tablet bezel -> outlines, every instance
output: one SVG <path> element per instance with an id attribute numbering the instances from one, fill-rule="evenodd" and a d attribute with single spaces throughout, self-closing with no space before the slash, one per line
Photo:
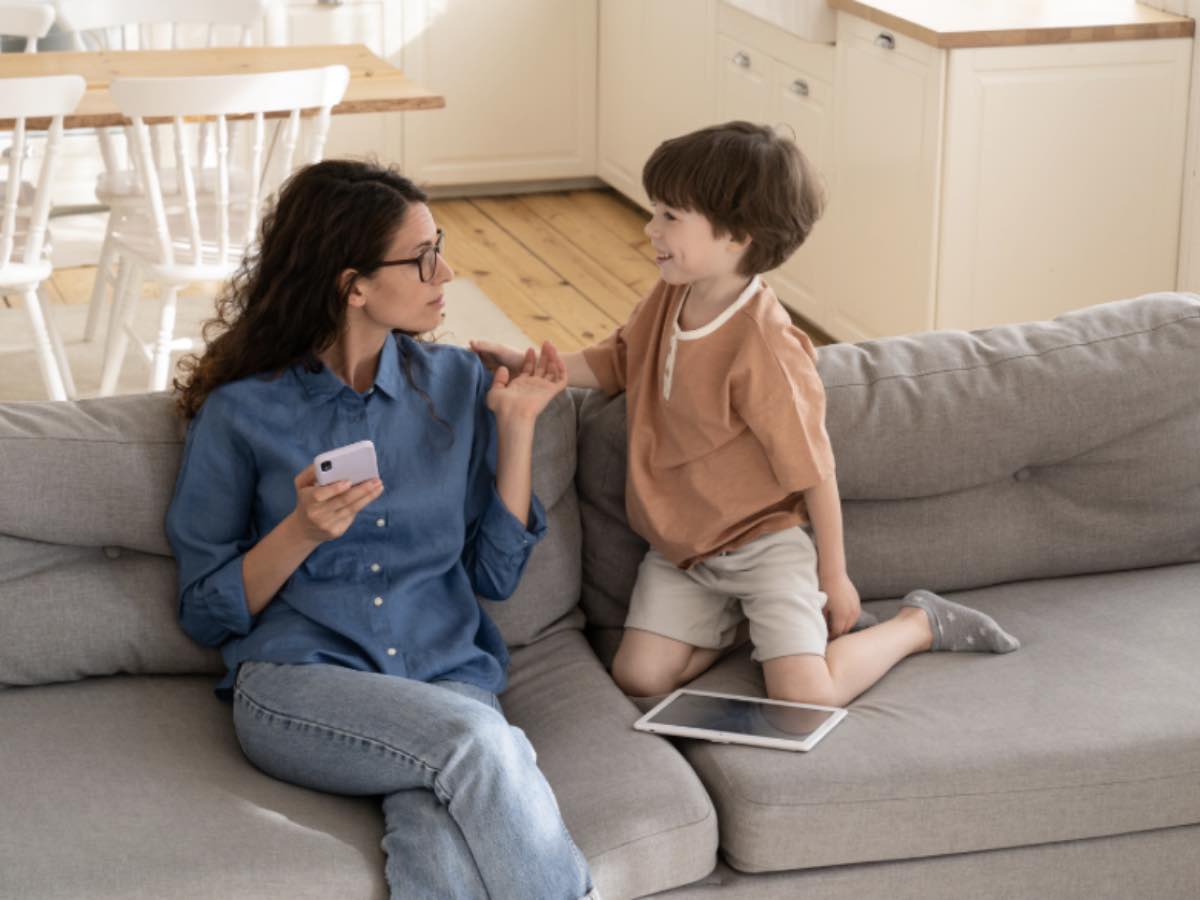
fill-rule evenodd
<path id="1" fill-rule="evenodd" d="M 681 688 L 674 691 L 633 723 L 636 730 L 661 735 L 699 739 L 720 743 L 731 743 L 801 752 L 807 752 L 819 743 L 847 714 L 847 709 L 814 704 L 800 703 L 686 688 Z M 764 704 L 787 706 L 824 711 L 834 713 L 805 739 L 771 738 L 717 730 L 653 722 L 652 718 L 683 694 L 701 695 Z"/>

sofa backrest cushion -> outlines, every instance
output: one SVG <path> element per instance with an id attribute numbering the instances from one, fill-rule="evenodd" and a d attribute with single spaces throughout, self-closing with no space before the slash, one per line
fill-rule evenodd
<path id="1" fill-rule="evenodd" d="M 1136 568 L 1200 560 L 1200 295 L 1160 294 L 1083 309 L 1051 320 L 966 332 L 938 332 L 820 348 L 817 362 L 828 396 L 827 422 L 836 457 L 850 576 L 865 599 L 898 596 L 916 587 L 950 591 L 1019 580 Z M 584 529 L 583 604 L 591 624 L 620 627 L 644 544 L 629 532 L 624 516 L 624 400 L 593 395 L 582 403 L 578 483 Z"/>
<path id="2" fill-rule="evenodd" d="M 163 532 L 164 516 L 172 495 L 185 433 L 168 394 L 145 394 L 72 402 L 0 403 L 0 469 L 5 493 L 0 503 L 0 633 L 9 637 L 0 653 L 0 685 L 34 684 L 116 673 L 220 673 L 219 656 L 192 643 L 176 624 L 176 568 Z M 580 530 L 574 484 L 576 417 L 570 397 L 558 397 L 539 420 L 535 446 L 534 489 L 546 508 L 551 530 L 533 552 L 518 592 L 505 603 L 482 601 L 510 645 L 521 646 L 559 629 L 579 626 Z"/>

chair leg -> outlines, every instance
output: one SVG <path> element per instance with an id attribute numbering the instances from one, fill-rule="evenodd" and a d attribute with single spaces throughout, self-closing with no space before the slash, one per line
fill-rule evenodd
<path id="1" fill-rule="evenodd" d="M 141 286 L 140 272 L 133 262 L 122 259 L 110 317 L 109 330 L 98 396 L 111 396 L 115 391 L 128 342 L 128 327 L 132 322 Z"/>
<path id="2" fill-rule="evenodd" d="M 166 389 L 171 365 L 171 347 L 176 316 L 177 299 L 180 285 L 174 284 L 160 284 L 160 316 L 159 329 L 152 356 L 151 374 L 148 387 L 152 391 L 161 391 Z"/>
<path id="3" fill-rule="evenodd" d="M 88 308 L 88 312 L 83 337 L 84 342 L 90 342 L 94 339 L 104 303 L 106 284 L 114 284 L 113 301 L 115 305 L 115 287 L 116 279 L 112 277 L 110 270 L 113 264 L 114 248 L 112 214 L 111 214 L 107 225 Z"/>
<path id="4" fill-rule="evenodd" d="M 43 292 L 38 290 L 38 298 L 47 327 L 52 347 L 68 399 L 73 400 L 77 398 L 77 391 L 70 365 L 62 338 L 54 320 L 54 312 L 51 306 L 46 300 Z"/>
<path id="5" fill-rule="evenodd" d="M 36 289 L 30 289 L 22 293 L 23 304 L 29 317 L 34 336 L 34 347 L 44 383 L 51 400 L 67 400 L 63 379 L 53 352 L 52 343 L 44 316 L 44 312 Z"/>

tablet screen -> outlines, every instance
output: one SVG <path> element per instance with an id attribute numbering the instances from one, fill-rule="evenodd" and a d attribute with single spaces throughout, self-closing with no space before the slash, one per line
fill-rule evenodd
<path id="1" fill-rule="evenodd" d="M 838 711 L 804 708 L 743 699 L 687 693 L 683 693 L 647 720 L 651 723 L 719 731 L 750 736 L 803 742 Z"/>

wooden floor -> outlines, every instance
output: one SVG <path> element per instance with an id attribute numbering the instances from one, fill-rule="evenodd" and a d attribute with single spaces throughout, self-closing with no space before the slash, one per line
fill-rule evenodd
<path id="1" fill-rule="evenodd" d="M 470 279 L 534 341 L 550 340 L 563 351 L 575 350 L 600 340 L 623 322 L 638 301 L 651 289 L 658 277 L 653 252 L 643 230 L 649 216 L 612 190 L 580 190 L 512 196 L 433 200 L 430 204 L 435 219 L 446 234 L 446 257 L 458 276 Z M 57 269 L 47 289 L 51 302 L 84 303 L 89 299 L 94 268 Z"/>

